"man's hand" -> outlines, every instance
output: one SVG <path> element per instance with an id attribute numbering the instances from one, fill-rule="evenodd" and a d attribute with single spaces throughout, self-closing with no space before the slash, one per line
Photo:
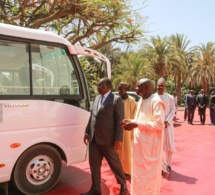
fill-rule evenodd
<path id="1" fill-rule="evenodd" d="M 114 143 L 114 147 L 113 145 L 115 151 L 119 151 L 121 147 L 121 142 L 116 140 Z"/>
<path id="2" fill-rule="evenodd" d="M 133 130 L 134 128 L 138 127 L 138 124 L 134 122 L 130 122 L 130 123 L 125 124 L 124 129 L 127 130 Z"/>
<path id="3" fill-rule="evenodd" d="M 131 122 L 131 120 L 129 119 L 123 119 L 121 122 L 121 126 L 124 130 L 125 125 Z"/>
<path id="4" fill-rule="evenodd" d="M 131 121 L 131 119 L 123 119 L 121 123 L 130 123 Z"/>
<path id="5" fill-rule="evenodd" d="M 89 142 L 89 136 L 90 135 L 86 134 L 84 136 L 84 143 L 87 145 Z"/>

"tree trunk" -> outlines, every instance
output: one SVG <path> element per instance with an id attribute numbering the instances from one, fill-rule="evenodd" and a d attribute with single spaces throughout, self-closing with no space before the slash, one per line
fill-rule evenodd
<path id="1" fill-rule="evenodd" d="M 208 79 L 204 79 L 203 88 L 206 94 L 207 94 L 208 90 Z"/>
<path id="2" fill-rule="evenodd" d="M 178 104 L 181 104 L 181 73 L 180 70 L 177 74 L 177 88 L 176 86 L 177 90 Z"/>

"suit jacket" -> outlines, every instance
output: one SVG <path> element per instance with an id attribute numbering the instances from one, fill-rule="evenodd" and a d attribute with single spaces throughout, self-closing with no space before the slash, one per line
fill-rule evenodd
<path id="1" fill-rule="evenodd" d="M 206 95 L 204 94 L 199 94 L 197 97 L 197 104 L 198 102 L 199 106 L 202 106 L 207 107 L 208 103 L 208 99 Z"/>
<path id="2" fill-rule="evenodd" d="M 187 96 L 190 94 L 185 94 L 184 97 L 185 108 L 187 105 Z"/>
<path id="3" fill-rule="evenodd" d="M 96 96 L 92 109 L 90 118 L 89 119 L 88 124 L 86 128 L 85 133 L 89 135 L 90 137 L 89 141 L 92 141 L 93 137 L 94 137 L 97 144 L 100 145 L 113 145 L 114 141 L 118 140 L 122 142 L 123 132 L 121 126 L 121 122 L 124 118 L 124 106 L 123 101 L 121 97 L 110 92 L 110 93 L 104 102 L 103 105 L 101 105 L 99 110 L 97 110 L 98 106 L 99 102 L 100 104 L 101 95 Z"/>
<path id="4" fill-rule="evenodd" d="M 186 104 L 187 102 L 188 109 L 192 109 L 196 108 L 197 103 L 196 100 L 196 96 L 194 95 L 189 94 L 187 97 Z"/>
<path id="5" fill-rule="evenodd" d="M 215 96 L 213 95 L 211 95 L 210 98 L 209 108 L 214 108 L 215 106 Z"/>

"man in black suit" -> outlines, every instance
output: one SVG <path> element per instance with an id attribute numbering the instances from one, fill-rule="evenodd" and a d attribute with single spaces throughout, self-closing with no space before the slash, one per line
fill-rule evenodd
<path id="1" fill-rule="evenodd" d="M 185 108 L 184 113 L 184 120 L 185 122 L 187 117 L 188 111 L 187 101 L 187 97 L 190 93 L 190 90 L 188 90 L 186 94 L 184 96 L 184 104 Z"/>
<path id="2" fill-rule="evenodd" d="M 122 167 L 121 163 L 116 151 L 120 150 L 120 146 L 122 141 L 123 130 L 122 132 L 121 122 L 124 117 L 124 107 L 122 98 L 118 95 L 114 95 L 111 91 L 111 80 L 107 78 L 104 78 L 99 81 L 98 87 L 98 91 L 100 95 L 96 96 L 93 106 L 88 124 L 85 131 L 84 142 L 87 145 L 89 141 L 89 162 L 91 171 L 92 185 L 90 191 L 81 195 L 101 195 L 101 187 L 100 183 L 101 177 L 101 173 L 100 171 L 103 157 L 105 157 L 109 165 L 115 176 L 118 183 L 121 184 L 120 195 L 126 194 L 127 190 L 125 176 Z"/>
<path id="3" fill-rule="evenodd" d="M 196 105 L 196 95 L 195 97 L 194 92 L 195 91 L 191 90 L 189 95 L 187 97 L 186 102 L 188 109 L 188 124 L 189 124 L 193 125 L 194 111 L 195 113 Z"/>
<path id="4" fill-rule="evenodd" d="M 199 108 L 199 112 L 201 124 L 204 125 L 205 123 L 206 116 L 205 116 L 207 105 L 208 107 L 208 102 L 209 102 L 208 98 L 205 94 L 204 89 L 202 89 L 201 88 L 200 93 L 197 97 L 197 101 Z"/>

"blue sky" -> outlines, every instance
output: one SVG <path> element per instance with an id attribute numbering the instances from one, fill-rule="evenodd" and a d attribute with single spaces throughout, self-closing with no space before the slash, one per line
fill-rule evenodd
<path id="1" fill-rule="evenodd" d="M 183 34 L 188 37 L 186 39 L 191 41 L 190 47 L 202 44 L 201 43 L 205 44 L 208 42 L 215 42 L 215 0 L 203 0 L 205 1 L 197 0 L 148 0 L 145 4 L 143 0 L 131 0 L 131 4 L 133 5 L 134 9 L 137 9 L 142 16 L 148 16 L 147 23 L 147 30 L 150 31 L 149 36 L 154 35 L 158 35 L 162 37 L 167 36 L 178 33 Z"/>

